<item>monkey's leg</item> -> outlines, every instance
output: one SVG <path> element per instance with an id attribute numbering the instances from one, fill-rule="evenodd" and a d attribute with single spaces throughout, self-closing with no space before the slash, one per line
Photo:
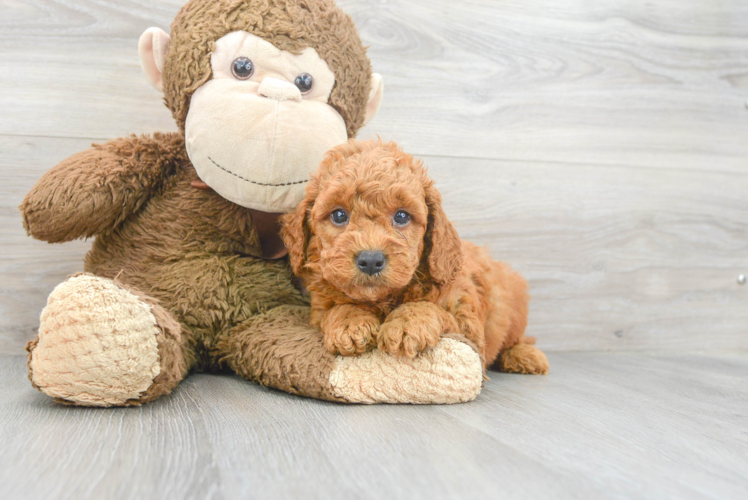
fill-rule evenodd
<path id="1" fill-rule="evenodd" d="M 445 337 L 434 347 L 413 358 L 397 358 L 381 351 L 375 350 L 356 356 L 335 356 L 324 347 L 322 334 L 309 325 L 309 308 L 301 306 L 281 306 L 244 322 L 219 341 L 217 348 L 220 359 L 242 377 L 288 392 L 314 398 L 351 403 L 455 403 L 469 401 L 477 396 L 482 386 L 483 372 L 480 358 L 475 349 L 466 343 L 456 339 Z"/>
<path id="2" fill-rule="evenodd" d="M 70 278 L 54 289 L 41 316 L 38 337 L 27 344 L 29 376 L 33 386 L 62 403 L 86 406 L 130 406 L 143 404 L 170 392 L 184 377 L 188 370 L 180 326 L 172 315 L 150 298 L 134 290 L 127 290 L 111 280 L 87 274 L 81 274 Z"/>

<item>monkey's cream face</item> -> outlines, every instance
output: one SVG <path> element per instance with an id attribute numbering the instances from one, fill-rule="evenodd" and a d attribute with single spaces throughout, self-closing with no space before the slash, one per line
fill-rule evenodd
<path id="1" fill-rule="evenodd" d="M 313 48 L 307 48 L 299 55 L 280 50 L 261 38 L 243 31 L 237 31 L 218 39 L 211 60 L 213 77 L 193 93 L 185 126 L 187 152 L 200 178 L 223 197 L 239 205 L 266 212 L 291 212 L 302 199 L 307 182 L 326 151 L 348 140 L 344 119 L 327 103 L 335 82 L 334 74 Z"/>

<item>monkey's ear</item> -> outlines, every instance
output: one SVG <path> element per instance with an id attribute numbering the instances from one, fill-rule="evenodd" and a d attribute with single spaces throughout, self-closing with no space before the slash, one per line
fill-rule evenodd
<path id="1" fill-rule="evenodd" d="M 364 126 L 372 120 L 380 108 L 383 96 L 383 80 L 381 75 L 376 73 L 372 74 L 371 86 L 363 124 Z"/>
<path id="2" fill-rule="evenodd" d="M 163 84 L 162 75 L 170 38 L 168 34 L 159 28 L 152 27 L 146 30 L 140 38 L 138 48 L 141 62 L 141 66 L 149 82 L 159 91 L 163 91 Z"/>

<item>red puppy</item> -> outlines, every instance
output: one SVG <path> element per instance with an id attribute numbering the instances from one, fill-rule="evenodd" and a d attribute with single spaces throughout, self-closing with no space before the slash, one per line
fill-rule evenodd
<path id="1" fill-rule="evenodd" d="M 312 308 L 311 322 L 322 330 L 326 347 L 332 352 L 347 355 L 361 354 L 375 345 L 391 354 L 411 357 L 436 344 L 443 333 L 459 333 L 474 343 L 483 358 L 484 368 L 494 364 L 502 371 L 541 374 L 549 372 L 546 356 L 523 334 L 527 323 L 528 297 L 525 280 L 506 265 L 492 261 L 486 251 L 460 238 L 442 210 L 441 197 L 422 164 L 392 143 L 350 141 L 328 152 L 308 185 L 305 198 L 294 213 L 284 216 L 282 233 L 294 272 L 302 278 L 310 294 Z"/>

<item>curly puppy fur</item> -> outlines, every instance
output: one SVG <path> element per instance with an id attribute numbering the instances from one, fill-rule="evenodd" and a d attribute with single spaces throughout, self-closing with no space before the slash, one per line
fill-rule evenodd
<path id="1" fill-rule="evenodd" d="M 309 292 L 312 306 L 311 322 L 323 332 L 326 347 L 333 353 L 355 356 L 375 346 L 394 355 L 411 357 L 436 344 L 443 334 L 461 333 L 477 346 L 485 368 L 493 365 L 502 371 L 541 374 L 549 372 L 547 359 L 530 338 L 524 338 L 529 299 L 525 280 L 505 264 L 492 261 L 486 251 L 460 238 L 442 209 L 441 197 L 422 164 L 393 143 L 350 141 L 328 152 L 308 186 L 305 198 L 294 213 L 284 216 L 282 233 L 294 272 L 302 277 Z M 358 265 L 360 252 L 382 252 L 386 260 L 382 271 L 369 276 Z M 330 215 L 341 208 L 349 216 L 344 224 L 335 224 Z M 392 217 L 402 210 L 411 216 L 406 224 L 396 224 Z"/>

